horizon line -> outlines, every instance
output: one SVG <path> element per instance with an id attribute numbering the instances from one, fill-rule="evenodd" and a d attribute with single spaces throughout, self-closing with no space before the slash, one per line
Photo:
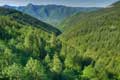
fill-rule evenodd
<path id="1" fill-rule="evenodd" d="M 79 7 L 83 8 L 82 7 L 90 8 L 88 7 L 93 8 L 104 8 L 109 6 L 110 5 L 106 6 L 73 6 L 61 4 L 40 4 L 28 3 L 29 4 L 21 5 L 17 5 L 13 4 L 15 5 L 11 4 L 7 4 L 1 5 L 0 6 L 6 6 L 19 7 L 24 6 L 22 7 L 30 5 L 39 6 L 48 6 L 52 5 L 59 6 L 72 7 L 76 7 L 81 8 Z"/>

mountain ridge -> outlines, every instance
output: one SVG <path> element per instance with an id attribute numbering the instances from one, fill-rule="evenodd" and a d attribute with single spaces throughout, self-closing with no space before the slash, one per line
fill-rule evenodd
<path id="1" fill-rule="evenodd" d="M 20 12 L 18 12 L 15 10 L 4 9 L 0 9 L 0 80 L 120 80 L 120 8 L 118 7 L 107 7 L 100 10 L 92 12 L 86 13 L 81 14 L 81 13 L 74 15 L 67 21 L 65 23 L 67 22 L 66 29 L 61 35 L 55 35 L 56 31 L 59 32 L 58 30 L 55 30 L 46 24 L 43 25 L 41 21 L 38 21 L 30 16 L 28 16 L 24 13 Z"/>
<path id="2" fill-rule="evenodd" d="M 16 9 L 17 10 L 28 14 L 38 19 L 48 23 L 54 26 L 56 26 L 56 24 L 57 24 L 66 18 L 76 13 L 81 12 L 86 12 L 93 11 L 98 9 L 100 8 L 94 7 L 90 7 L 92 8 L 86 7 L 72 7 L 61 5 L 51 5 L 53 4 L 49 5 L 39 5 L 29 4 L 25 6 L 20 6 L 18 7 L 5 5 L 4 7 Z"/>

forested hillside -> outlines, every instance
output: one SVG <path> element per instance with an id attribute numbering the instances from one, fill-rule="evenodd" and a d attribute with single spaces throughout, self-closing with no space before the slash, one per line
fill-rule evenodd
<path id="1" fill-rule="evenodd" d="M 0 80 L 52 80 L 52 75 L 54 74 L 49 74 L 50 72 L 47 66 L 45 66 L 47 63 L 47 59 L 46 57 L 49 56 L 52 58 L 55 52 L 56 54 L 54 57 L 55 59 L 58 58 L 57 55 L 58 50 L 55 48 L 54 49 L 54 44 L 58 42 L 56 41 L 55 43 L 55 36 L 61 33 L 60 32 L 60 31 L 47 24 L 40 21 L 27 15 L 17 11 L 9 9 L 1 8 L 0 9 Z M 55 45 L 58 46 L 59 48 L 59 45 Z M 51 70 L 53 68 L 52 66 Z M 45 61 L 45 57 L 46 59 Z"/>
<path id="2" fill-rule="evenodd" d="M 120 80 L 120 22 L 119 24 L 120 18 L 120 6 L 120 2 L 118 2 L 109 7 L 105 8 L 98 11 L 82 14 L 77 14 L 71 17 L 70 18 L 65 26 L 67 29 L 61 34 L 60 35 L 61 32 L 55 28 L 34 18 L 23 13 L 19 12 L 15 10 L 0 8 L 0 80 Z"/>
<path id="3" fill-rule="evenodd" d="M 14 20 L 15 20 L 20 23 L 24 25 L 28 25 L 37 27 L 42 29 L 48 32 L 52 33 L 53 32 L 57 34 L 57 35 L 61 33 L 58 29 L 55 28 L 50 25 L 39 20 L 24 13 L 16 11 L 17 10 L 12 10 L 8 8 L 1 8 L 0 6 L 0 16 L 9 16 L 10 17 Z"/>
<path id="4" fill-rule="evenodd" d="M 106 8 L 102 9 L 98 11 L 92 12 L 85 14 L 77 14 L 68 19 L 68 20 L 67 24 L 62 24 L 66 29 L 62 35 L 60 37 L 63 42 L 72 46 L 81 53 L 78 54 L 85 57 L 89 57 L 92 61 L 93 62 L 83 68 L 83 73 L 81 73 L 89 79 L 87 80 L 120 80 L 120 2 L 118 2 L 114 4 L 113 5 Z"/>

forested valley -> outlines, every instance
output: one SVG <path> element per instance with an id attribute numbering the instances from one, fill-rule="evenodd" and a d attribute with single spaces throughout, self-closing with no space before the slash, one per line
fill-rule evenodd
<path id="1" fill-rule="evenodd" d="M 24 13 L 14 10 L 0 7 L 0 80 L 120 80 L 120 1 L 117 2 L 113 4 L 112 3 L 112 7 L 109 7 L 95 11 L 81 14 L 81 13 L 76 14 L 68 18 L 63 22 L 61 24 L 61 30 L 65 30 L 63 32 L 48 24 L 38 20 Z"/>

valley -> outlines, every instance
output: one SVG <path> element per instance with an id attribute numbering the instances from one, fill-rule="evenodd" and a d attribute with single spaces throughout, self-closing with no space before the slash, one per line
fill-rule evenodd
<path id="1" fill-rule="evenodd" d="M 50 7 L 42 6 L 43 9 L 39 9 L 41 6 L 31 4 L 21 7 L 12 7 L 7 5 L 3 7 L 0 7 L 0 80 L 120 80 L 120 1 L 118 1 L 105 8 L 94 8 L 88 9 L 88 8 L 80 10 L 79 8 L 75 9 L 66 7 L 60 6 L 56 6 L 56 8 L 52 13 L 50 9 L 54 9 L 51 5 L 47 5 Z M 44 13 L 40 15 L 36 15 L 37 13 L 33 12 L 35 7 L 39 7 L 37 12 Z M 52 20 L 60 19 L 59 24 L 55 28 L 55 25 L 57 23 Z M 53 21 L 51 22 L 56 23 L 54 24 L 49 23 L 48 21 Z M 60 12 L 58 15 L 55 15 L 56 12 Z M 48 11 L 48 14 L 44 11 Z M 65 10 L 65 12 L 61 11 Z M 54 7 L 55 9 L 55 4 Z"/>
<path id="2" fill-rule="evenodd" d="M 16 7 L 18 6 L 13 6 L 5 5 L 2 7 L 8 8 L 15 9 L 22 12 L 30 15 L 40 20 L 50 24 L 59 29 L 59 26 L 58 26 L 61 22 L 62 21 L 66 18 L 70 16 L 79 12 L 80 13 L 82 13 L 94 11 L 100 9 L 99 7 L 70 7 L 62 5 L 35 5 L 31 3 L 32 4 L 29 4 L 25 6 L 20 6 Z"/>

